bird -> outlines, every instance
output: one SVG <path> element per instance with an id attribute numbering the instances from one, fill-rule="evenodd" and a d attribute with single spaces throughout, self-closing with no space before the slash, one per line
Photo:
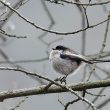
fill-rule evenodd
<path id="1" fill-rule="evenodd" d="M 66 83 L 66 77 L 71 74 L 74 74 L 77 69 L 81 66 L 83 62 L 90 64 L 92 64 L 94 63 L 90 61 L 82 55 L 75 51 L 67 47 L 60 45 L 56 46 L 54 49 L 53 47 L 50 53 L 49 58 L 49 59 L 52 64 L 53 67 L 55 71 L 63 75 L 65 77 L 61 78 L 60 79 L 61 83 L 64 82 Z"/>

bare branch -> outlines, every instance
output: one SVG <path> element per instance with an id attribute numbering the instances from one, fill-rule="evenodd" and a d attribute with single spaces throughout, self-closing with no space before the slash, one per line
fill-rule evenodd
<path id="1" fill-rule="evenodd" d="M 8 37 L 19 38 L 27 38 L 27 36 L 22 36 L 12 35 L 5 32 L 4 30 L 0 29 L 0 33 Z"/>
<path id="2" fill-rule="evenodd" d="M 67 109 L 69 106 L 70 105 L 80 100 L 79 98 L 77 99 L 76 99 L 70 102 L 66 103 L 65 108 L 64 110 L 68 110 Z"/>
<path id="3" fill-rule="evenodd" d="M 110 3 L 110 1 L 101 2 L 97 3 L 92 3 L 88 4 L 76 2 L 65 0 L 57 0 L 63 2 L 70 4 L 80 5 L 87 6 L 95 6 L 102 5 Z M 48 1 L 50 0 L 45 0 Z"/>
<path id="4" fill-rule="evenodd" d="M 32 22 L 19 13 L 19 12 L 8 5 L 4 3 L 4 2 L 0 0 L 0 2 L 6 6 L 11 10 L 14 12 L 21 18 L 25 21 L 30 24 L 36 28 L 41 30 L 44 31 L 55 34 L 62 35 L 67 35 L 74 34 L 84 31 L 88 29 L 93 28 L 106 22 L 110 19 L 110 18 L 106 18 L 108 19 L 102 21 L 98 23 L 85 28 L 72 32 L 62 32 L 52 31 L 41 27 L 36 25 L 34 22 Z"/>
<path id="5" fill-rule="evenodd" d="M 66 85 L 60 85 L 63 87 L 56 86 L 54 85 L 50 87 L 46 90 L 45 89 L 47 85 L 44 85 L 42 86 L 30 88 L 26 89 L 28 88 L 15 90 L 10 91 L 6 91 L 0 92 L 0 100 L 3 101 L 5 99 L 19 97 L 27 96 L 32 95 L 46 94 L 55 93 L 68 92 L 70 91 L 66 89 L 65 86 Z M 110 79 L 106 80 L 103 80 L 91 82 L 82 83 L 78 84 L 75 84 L 67 85 L 68 87 L 75 91 L 81 91 L 87 89 L 99 88 L 104 87 L 109 87 L 110 85 Z"/>
<path id="6" fill-rule="evenodd" d="M 18 102 L 18 104 L 16 106 L 8 110 L 15 110 L 20 107 L 21 104 L 25 102 L 28 97 L 23 97 L 25 98 Z"/>
<path id="7" fill-rule="evenodd" d="M 26 60 L 21 60 L 11 61 L 10 59 L 10 62 L 6 61 L 0 61 L 0 63 L 14 63 L 12 64 L 17 63 L 32 63 L 36 62 L 34 63 L 38 62 L 42 62 L 48 60 L 48 57 L 43 57 L 45 58 L 37 59 L 32 59 L 28 60 L 30 59 Z"/>
<path id="8" fill-rule="evenodd" d="M 107 37 L 109 25 L 109 20 L 108 20 L 106 26 L 106 28 L 104 38 L 102 44 L 102 46 L 99 52 L 99 56 L 98 54 L 97 58 L 100 58 L 102 53 L 103 53 L 104 50 L 106 45 Z M 92 69 L 90 72 L 90 74 L 88 78 L 89 81 L 90 77 L 95 70 L 96 64 L 93 64 Z M 108 19 L 110 18 L 108 13 Z"/>
<path id="9" fill-rule="evenodd" d="M 51 83 L 56 85 L 62 88 L 63 89 L 65 89 L 70 92 L 76 96 L 81 100 L 88 104 L 89 105 L 90 105 L 93 110 L 97 110 L 97 107 L 96 109 L 95 105 L 85 98 L 81 96 L 76 92 L 74 91 L 68 86 L 61 84 L 58 83 L 48 78 L 38 74 L 38 73 L 29 72 L 25 70 L 17 68 L 10 68 L 6 67 L 8 68 L 4 67 L 1 67 L 0 70 L 9 70 L 21 72 L 27 74 L 25 75 L 29 75 L 36 76 L 37 77 L 45 80 L 51 82 Z M 44 88 L 44 91 L 47 91 L 51 86 L 47 89 Z M 0 99 L 3 100 L 5 100 L 1 97 Z M 98 83 L 98 85 L 99 85 L 99 84 Z M 84 90 L 85 90 L 85 89 L 84 88 Z M 41 91 L 42 91 L 42 90 L 41 89 Z M 12 94 L 12 91 L 11 92 Z M 6 94 L 5 93 L 5 95 L 6 95 Z M 25 94 L 25 96 L 26 96 L 26 95 Z"/>
<path id="10" fill-rule="evenodd" d="M 102 108 L 110 102 L 110 97 L 108 97 L 105 101 L 101 101 L 103 102 L 101 103 L 97 106 L 99 109 Z"/>

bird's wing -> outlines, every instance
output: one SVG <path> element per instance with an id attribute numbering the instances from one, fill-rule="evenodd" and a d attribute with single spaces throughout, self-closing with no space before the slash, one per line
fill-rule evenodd
<path id="1" fill-rule="evenodd" d="M 76 60 L 76 61 L 79 60 L 83 61 L 87 63 L 92 64 L 92 62 L 88 61 L 84 56 L 77 53 L 78 52 L 71 51 L 73 52 L 66 52 L 68 51 L 64 52 L 60 54 L 61 58 L 67 59 Z"/>

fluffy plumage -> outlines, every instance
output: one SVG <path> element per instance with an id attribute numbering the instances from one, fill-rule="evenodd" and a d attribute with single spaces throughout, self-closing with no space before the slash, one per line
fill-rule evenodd
<path id="1" fill-rule="evenodd" d="M 92 64 L 92 62 L 88 61 L 85 57 L 70 49 L 64 46 L 59 45 L 59 47 L 58 45 L 55 49 L 54 47 L 50 53 L 50 54 L 49 58 L 52 63 L 53 68 L 59 73 L 60 73 L 67 76 L 68 75 L 72 73 L 74 73 L 74 72 L 82 63 L 83 62 L 87 63 Z"/>

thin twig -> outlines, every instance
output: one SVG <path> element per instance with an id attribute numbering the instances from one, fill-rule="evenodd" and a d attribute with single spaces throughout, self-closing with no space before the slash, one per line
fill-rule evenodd
<path id="1" fill-rule="evenodd" d="M 86 91 L 87 94 L 94 96 L 97 96 L 100 97 L 98 96 L 102 97 L 107 95 L 94 94 L 90 92 Z"/>
<path id="2" fill-rule="evenodd" d="M 101 57 L 101 55 L 103 52 L 106 45 L 107 37 L 109 25 L 109 20 L 108 20 L 106 26 L 106 28 L 104 38 L 102 44 L 102 46 L 99 52 L 99 56 L 98 54 L 97 59 Z M 90 74 L 88 78 L 88 80 L 89 80 L 92 74 L 95 70 L 96 64 L 93 64 L 92 69 L 90 72 Z M 108 19 L 110 18 L 108 13 Z"/>
<path id="3" fill-rule="evenodd" d="M 12 35 L 5 32 L 4 30 L 0 29 L 0 33 L 8 37 L 19 38 L 27 38 L 27 36 L 22 36 Z"/>
<path id="4" fill-rule="evenodd" d="M 97 107 L 97 108 L 101 109 L 102 108 L 110 102 L 110 98 L 109 96 L 106 100 L 101 102 Z"/>
<path id="5" fill-rule="evenodd" d="M 64 110 L 67 110 L 69 106 L 70 105 L 74 103 L 79 101 L 81 99 L 78 98 L 70 102 L 66 103 L 65 108 Z"/>
<path id="6" fill-rule="evenodd" d="M 16 106 L 8 110 L 15 110 L 20 107 L 22 103 L 24 103 L 28 97 L 25 97 L 25 98 L 18 102 L 18 104 L 16 104 Z"/>
<path id="7" fill-rule="evenodd" d="M 80 5 L 87 6 L 95 6 L 102 5 L 110 3 L 110 1 L 101 2 L 97 3 L 92 3 L 86 4 L 84 3 L 74 2 L 66 0 L 57 0 L 63 2 L 70 4 Z M 45 0 L 48 1 L 50 0 Z"/>
<path id="8" fill-rule="evenodd" d="M 76 96 L 81 100 L 85 102 L 89 105 L 90 105 L 93 110 L 98 110 L 95 106 L 95 105 L 85 98 L 81 96 L 76 92 L 72 90 L 69 86 L 60 84 L 56 82 L 51 80 L 48 78 L 38 74 L 37 73 L 29 72 L 25 70 L 17 68 L 10 68 L 6 67 L 8 68 L 4 67 L 1 67 L 0 70 L 9 70 L 21 72 L 27 74 L 25 75 L 30 75 L 37 76 L 39 78 L 43 79 L 52 83 L 58 86 L 64 90 L 64 89 L 70 92 Z M 5 97 L 7 96 L 3 97 L 3 94 L 0 98 L 2 102 L 4 99 L 5 98 L 7 98 Z M 45 87 L 43 93 L 49 90 L 49 89 L 45 91 Z M 42 89 L 40 86 L 41 91 L 40 91 L 41 93 Z M 9 93 L 9 94 L 13 92 L 12 91 L 10 92 Z M 23 92 L 20 92 L 21 95 Z M 15 94 L 16 96 L 16 92 L 14 92 Z M 5 95 L 7 95 L 6 92 Z M 27 91 L 26 93 L 28 93 Z M 99 84 L 98 83 L 98 85 L 99 85 Z M 105 85 L 104 84 L 104 86 L 105 86 Z M 20 89 L 20 91 L 21 91 L 21 90 Z M 31 90 L 31 92 L 32 92 L 32 91 Z M 29 92 L 29 94 L 30 94 L 30 93 Z M 17 95 L 18 95 L 18 94 L 17 93 Z M 26 95 L 25 94 L 25 96 L 26 96 Z"/>
<path id="9" fill-rule="evenodd" d="M 93 28 L 106 22 L 110 19 L 110 18 L 106 18 L 108 19 L 102 21 L 98 23 L 85 28 L 72 32 L 62 32 L 52 31 L 41 27 L 36 25 L 36 24 L 32 22 L 19 13 L 19 12 L 11 7 L 0 0 L 0 2 L 6 6 L 11 10 L 14 12 L 21 18 L 25 21 L 30 24 L 36 28 L 41 30 L 44 31 L 55 34 L 62 35 L 67 35 L 74 34 L 84 31 L 88 29 Z"/>

